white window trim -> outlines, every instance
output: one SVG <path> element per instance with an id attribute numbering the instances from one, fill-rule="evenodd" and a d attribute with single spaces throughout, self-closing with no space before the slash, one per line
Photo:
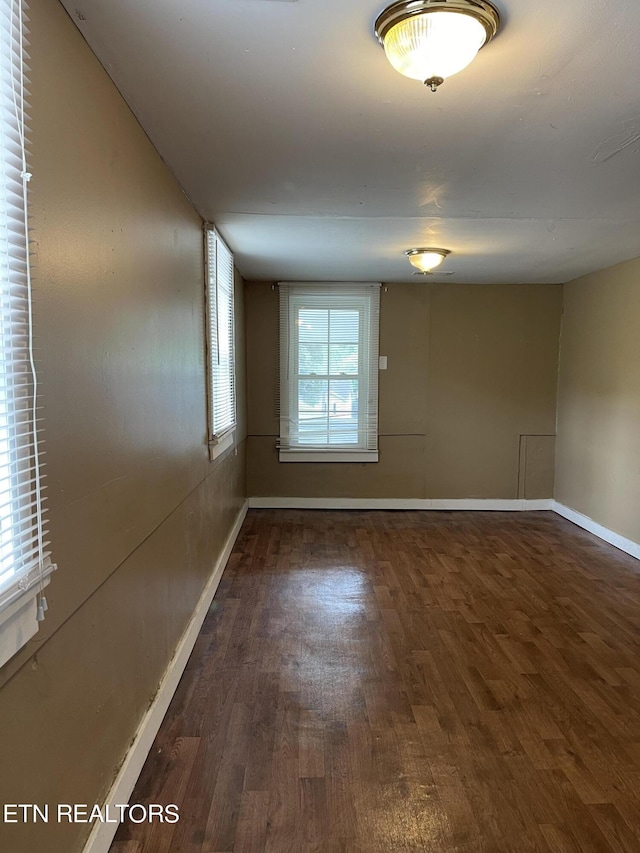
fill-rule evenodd
<path id="1" fill-rule="evenodd" d="M 5 603 L 0 604 L 1 608 L 0 613 L 0 667 L 18 652 L 37 632 L 39 628 L 39 623 L 37 617 L 37 600 L 43 589 L 50 583 L 50 575 L 57 567 L 49 561 L 45 567 L 42 574 L 34 579 L 31 587 L 25 590 L 15 589 L 10 590 L 11 595 L 5 594 Z"/>
<path id="2" fill-rule="evenodd" d="M 207 362 L 207 399 L 209 460 L 214 461 L 234 445 L 237 422 L 235 326 L 235 270 L 233 260 L 233 254 L 215 227 L 205 222 L 204 231 L 205 247 L 206 296 Z M 215 382 L 212 357 L 215 346 L 213 324 L 218 320 L 212 318 L 212 308 L 217 312 L 218 296 L 217 262 L 220 245 L 231 260 L 231 367 L 232 379 L 230 392 L 232 399 L 232 421 L 221 433 L 216 433 L 214 420 Z M 214 250 L 212 254 L 212 241 Z"/>
<path id="3" fill-rule="evenodd" d="M 236 428 L 234 427 L 226 433 L 218 440 L 209 440 L 209 455 L 210 461 L 213 461 L 234 445 Z"/>
<path id="4" fill-rule="evenodd" d="M 362 375 L 360 387 L 364 389 L 364 395 L 368 400 L 371 394 L 375 394 L 375 426 L 369 432 L 369 438 L 374 440 L 375 447 L 323 447 L 288 445 L 291 440 L 291 426 L 290 413 L 295 407 L 293 396 L 293 385 L 286 374 L 291 365 L 291 318 L 280 302 L 280 437 L 278 449 L 279 462 L 286 463 L 374 463 L 379 462 L 377 413 L 378 403 L 378 388 L 377 377 L 379 366 L 379 304 L 376 299 L 375 304 L 369 304 L 367 310 L 377 309 L 369 318 L 369 362 Z M 364 294 L 374 288 L 380 288 L 380 283 L 363 282 L 280 282 L 278 286 L 287 288 L 294 305 L 303 290 L 320 292 L 334 288 L 338 294 L 341 289 L 360 288 Z M 358 417 L 366 419 L 370 418 L 369 404 L 366 408 L 358 405 Z"/>
<path id="5" fill-rule="evenodd" d="M 301 450 L 293 448 L 291 449 L 279 449 L 279 461 L 285 463 L 330 462 L 345 463 L 349 463 L 379 462 L 379 454 L 377 450 L 352 450 L 348 451 L 332 450 Z"/>

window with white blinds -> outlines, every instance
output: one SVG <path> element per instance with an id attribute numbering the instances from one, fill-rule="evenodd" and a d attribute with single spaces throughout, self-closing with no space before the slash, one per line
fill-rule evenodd
<path id="1" fill-rule="evenodd" d="M 2 150 L 0 201 L 0 262 L 1 266 L 0 335 L 0 666 L 10 658 L 37 630 L 39 621 L 43 620 L 47 605 L 43 590 L 53 569 L 47 548 L 40 468 L 40 456 L 36 401 L 37 383 L 34 363 L 27 202 L 28 172 L 25 149 L 25 30 L 21 0 L 0 0 L 0 130 Z"/>
<path id="2" fill-rule="evenodd" d="M 378 461 L 378 364 L 380 284 L 314 283 L 279 283 L 280 332 L 280 462 L 332 461 Z"/>
<path id="3" fill-rule="evenodd" d="M 231 443 L 231 434 L 236 425 L 235 366 L 234 331 L 234 270 L 233 255 L 215 228 L 206 227 L 208 347 L 209 401 L 209 441 L 212 459 L 225 447 Z"/>

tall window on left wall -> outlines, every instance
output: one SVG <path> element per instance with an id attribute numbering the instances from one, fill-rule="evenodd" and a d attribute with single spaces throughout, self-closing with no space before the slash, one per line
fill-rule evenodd
<path id="1" fill-rule="evenodd" d="M 29 174 L 26 156 L 25 135 L 27 123 L 25 95 L 26 32 L 22 0 L 0 0 L 0 129 L 2 152 L 0 203 L 0 259 L 1 269 L 0 330 L 0 666 L 15 654 L 37 631 L 39 622 L 44 621 L 47 604 L 44 589 L 54 568 L 47 547 L 41 479 L 41 439 L 37 417 L 37 381 L 33 351 L 32 300 L 27 213 Z"/>
<path id="2" fill-rule="evenodd" d="M 233 444 L 236 424 L 235 344 L 234 293 L 234 263 L 231 251 L 215 228 L 207 225 L 205 229 L 207 336 L 208 359 L 209 439 L 210 459 L 214 459 Z"/>

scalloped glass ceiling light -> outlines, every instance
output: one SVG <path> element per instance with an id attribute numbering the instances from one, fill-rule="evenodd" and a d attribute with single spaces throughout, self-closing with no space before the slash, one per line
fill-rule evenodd
<path id="1" fill-rule="evenodd" d="M 482 47 L 496 34 L 500 21 L 499 12 L 493 5 L 485 0 L 400 0 L 383 11 L 376 21 L 375 32 L 392 66 L 403 75 L 424 82 L 434 93 L 444 80 L 468 66 Z"/>
<path id="2" fill-rule="evenodd" d="M 429 272 L 441 264 L 446 257 L 450 254 L 450 250 L 431 248 L 415 248 L 404 251 L 413 266 L 421 272 Z"/>

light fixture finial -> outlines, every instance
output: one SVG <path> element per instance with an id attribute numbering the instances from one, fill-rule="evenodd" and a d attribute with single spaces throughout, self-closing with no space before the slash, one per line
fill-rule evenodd
<path id="1" fill-rule="evenodd" d="M 431 89 L 431 91 L 435 93 L 440 85 L 444 82 L 444 78 L 437 76 L 439 77 L 432 77 L 424 81 L 426 86 Z"/>

